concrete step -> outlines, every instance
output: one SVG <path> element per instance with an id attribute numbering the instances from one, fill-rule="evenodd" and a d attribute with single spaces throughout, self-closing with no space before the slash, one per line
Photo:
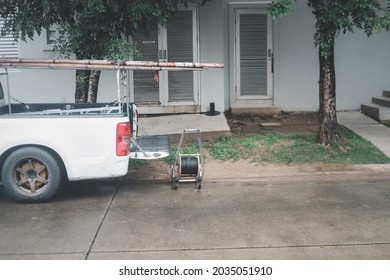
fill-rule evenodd
<path id="1" fill-rule="evenodd" d="M 231 110 L 231 114 L 234 115 L 269 115 L 267 116 L 277 115 L 281 113 L 281 107 L 277 106 L 271 106 L 267 107 L 262 107 L 256 108 L 258 107 L 248 108 L 240 108 L 232 107 Z"/>
<path id="2" fill-rule="evenodd" d="M 390 98 L 388 97 L 373 97 L 372 99 L 372 103 L 384 106 L 385 107 L 389 107 L 390 109 Z"/>
<path id="3" fill-rule="evenodd" d="M 230 135 L 230 129 L 224 114 L 222 113 L 211 117 L 205 114 L 184 114 L 170 115 L 147 117 L 141 117 L 139 120 L 139 136 L 169 135 L 170 143 L 178 143 L 182 134 L 184 129 L 200 129 L 202 141 L 208 141 L 221 136 Z M 188 141 L 191 142 L 197 141 L 197 135 L 193 134 L 194 135 L 188 135 Z"/>
<path id="4" fill-rule="evenodd" d="M 368 103 L 366 104 L 362 104 L 361 107 L 361 111 L 366 115 L 376 120 L 381 121 L 389 121 L 390 119 L 390 108 L 377 104 L 372 103 Z"/>
<path id="5" fill-rule="evenodd" d="M 383 96 L 386 97 L 390 98 L 390 91 L 386 90 L 383 91 Z"/>

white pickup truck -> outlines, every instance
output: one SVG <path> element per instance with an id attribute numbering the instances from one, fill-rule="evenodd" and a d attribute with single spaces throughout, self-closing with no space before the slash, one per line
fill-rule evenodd
<path id="1" fill-rule="evenodd" d="M 64 180 L 74 181 L 79 180 L 119 177 L 127 174 L 130 157 L 142 159 L 152 159 L 161 158 L 169 155 L 169 138 L 158 136 L 143 137 L 137 140 L 138 124 L 138 114 L 136 106 L 128 102 L 129 94 L 125 92 L 125 77 L 128 70 L 177 71 L 199 71 L 209 68 L 223 68 L 222 64 L 176 62 L 155 62 L 95 60 L 64 60 L 4 59 L 0 58 L 0 69 L 4 68 L 6 72 L 1 74 L 9 75 L 7 68 L 53 69 L 100 69 L 117 71 L 117 101 L 110 104 L 34 104 L 12 103 L 8 79 L 6 88 L 0 84 L 0 179 L 8 194 L 14 199 L 21 202 L 41 202 L 46 201 L 53 197 Z"/>
<path id="2" fill-rule="evenodd" d="M 46 201 L 53 197 L 64 180 L 74 181 L 78 180 L 119 177 L 124 175 L 128 172 L 128 168 L 131 144 L 131 137 L 136 137 L 137 127 L 137 110 L 135 105 L 130 105 L 129 111 L 122 103 L 110 106 L 83 107 L 79 104 L 67 104 L 60 108 L 47 104 L 33 105 L 39 109 L 35 111 L 31 108 L 25 113 L 25 105 L 19 104 L 10 105 L 6 103 L 3 87 L 0 82 L 0 180 L 3 184 L 7 193 L 14 199 L 21 202 L 41 202 Z M 122 106 L 122 113 L 118 110 Z"/>

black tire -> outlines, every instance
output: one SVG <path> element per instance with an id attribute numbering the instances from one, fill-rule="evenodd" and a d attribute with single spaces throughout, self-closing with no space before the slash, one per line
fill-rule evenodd
<path id="1" fill-rule="evenodd" d="M 6 192 L 15 200 L 19 202 L 31 203 L 36 202 L 44 202 L 49 200 L 55 195 L 61 184 L 62 179 L 60 166 L 55 157 L 46 150 L 35 147 L 23 147 L 11 153 L 4 162 L 1 175 Z"/>

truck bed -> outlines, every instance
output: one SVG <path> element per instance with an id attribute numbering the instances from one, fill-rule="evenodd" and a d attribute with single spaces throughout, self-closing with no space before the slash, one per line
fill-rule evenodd
<path id="1" fill-rule="evenodd" d="M 13 117 L 20 114 L 27 115 L 64 115 L 62 116 L 71 115 L 103 115 L 119 113 L 119 108 L 118 104 L 98 103 L 35 103 L 30 104 L 11 104 L 11 113 Z M 9 115 L 9 106 L 4 106 L 0 108 L 0 116 Z M 125 108 L 122 104 L 122 109 L 126 114 Z"/>

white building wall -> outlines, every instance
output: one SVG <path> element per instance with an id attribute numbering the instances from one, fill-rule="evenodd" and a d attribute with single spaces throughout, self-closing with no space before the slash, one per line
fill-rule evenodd
<path id="1" fill-rule="evenodd" d="M 390 33 L 386 33 L 376 34 L 369 38 L 362 32 L 356 32 L 358 33 L 342 35 L 336 42 L 336 73 L 337 79 L 336 83 L 337 97 L 337 102 L 338 110 L 356 110 L 360 109 L 360 104 L 371 102 L 372 96 L 382 96 L 382 90 L 390 90 Z"/>
<path id="2" fill-rule="evenodd" d="M 275 105 L 280 107 L 286 111 L 313 111 L 318 110 L 318 79 L 319 75 L 318 56 L 313 44 L 314 24 L 314 17 L 306 5 L 306 1 L 297 1 L 293 7 L 294 11 L 292 14 L 279 18 L 274 21 L 274 61 L 275 65 L 274 76 L 274 97 Z"/>
<path id="3" fill-rule="evenodd" d="M 275 103 L 286 111 L 318 111 L 319 97 L 318 89 L 319 71 L 318 53 L 314 46 L 315 18 L 310 9 L 306 5 L 306 1 L 297 1 L 294 5 L 294 12 L 275 21 L 275 43 L 277 47 L 275 57 L 276 61 L 275 76 Z M 388 76 L 390 72 L 390 33 L 376 34 L 368 39 L 362 30 L 354 33 L 341 34 L 336 40 L 335 54 L 337 110 L 359 110 L 361 103 L 370 102 L 372 96 L 382 96 L 382 90 L 390 88 L 390 80 Z"/>
<path id="4" fill-rule="evenodd" d="M 11 96 L 25 103 L 61 103 L 66 102 L 73 103 L 75 90 L 75 70 L 37 70 L 17 69 L 9 70 L 10 88 Z M 19 42 L 19 58 L 40 58 L 57 59 L 61 57 L 46 48 L 44 43 L 44 36 L 35 36 L 33 41 Z M 114 72 L 103 71 L 101 75 L 101 80 L 99 85 L 98 102 L 109 102 L 115 100 L 117 95 L 116 90 L 116 76 Z"/>
<path id="5" fill-rule="evenodd" d="M 319 106 L 318 87 L 319 72 L 318 53 L 314 46 L 315 19 L 305 1 L 295 1 L 293 7 L 294 11 L 289 15 L 274 20 L 274 105 L 279 106 L 285 111 L 317 111 Z M 377 34 L 368 39 L 360 30 L 355 33 L 341 34 L 336 41 L 336 49 L 337 106 L 338 110 L 358 110 L 361 103 L 369 102 L 373 96 L 380 96 L 383 89 L 390 89 L 390 33 Z M 199 28 L 200 62 L 225 63 L 225 69 L 207 69 L 200 74 L 201 108 L 203 112 L 208 111 L 210 102 L 214 102 L 218 111 L 230 110 L 230 87 L 231 34 L 229 34 L 229 4 L 244 4 L 248 5 L 259 4 L 264 5 L 270 1 L 226 0 L 213 0 L 200 7 L 199 14 Z M 10 75 L 12 95 L 23 102 L 73 102 L 75 86 L 75 71 L 62 71 L 12 70 Z M 20 57 L 27 58 L 54 58 L 52 52 L 45 50 L 43 39 L 37 36 L 33 42 L 20 42 Z M 98 102 L 109 102 L 116 98 L 116 83 L 115 72 L 104 72 L 101 77 L 98 96 Z"/>
<path id="6" fill-rule="evenodd" d="M 200 62 L 210 63 L 225 63 L 225 69 L 208 69 L 201 72 L 201 105 L 202 111 L 209 111 L 209 106 L 210 102 L 214 102 L 216 111 L 226 111 L 229 107 L 228 91 L 226 87 L 226 82 L 227 64 L 226 56 L 227 48 L 225 27 L 224 23 L 225 7 L 223 0 L 212 0 L 205 5 L 200 7 L 199 18 L 200 16 L 200 39 Z"/>

